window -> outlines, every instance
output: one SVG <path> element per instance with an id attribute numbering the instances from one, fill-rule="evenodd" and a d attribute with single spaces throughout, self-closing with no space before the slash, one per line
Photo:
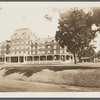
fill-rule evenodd
<path id="1" fill-rule="evenodd" d="M 27 51 L 24 53 L 28 54 L 28 51 Z"/>
<path id="2" fill-rule="evenodd" d="M 16 38 L 19 39 L 19 37 Z"/>
<path id="3" fill-rule="evenodd" d="M 15 45 L 14 41 L 13 43 L 12 41 L 12 45 Z"/>
<path id="4" fill-rule="evenodd" d="M 43 47 L 44 48 L 45 48 L 44 44 Z"/>
<path id="5" fill-rule="evenodd" d="M 17 51 L 17 54 L 19 54 L 19 51 Z"/>
<path id="6" fill-rule="evenodd" d="M 23 40 L 22 42 L 21 40 L 21 44 L 24 44 Z"/>
<path id="7" fill-rule="evenodd" d="M 60 53 L 63 53 L 63 50 L 60 50 Z"/>
<path id="8" fill-rule="evenodd" d="M 28 39 L 28 36 L 26 36 L 26 39 Z"/>
<path id="9" fill-rule="evenodd" d="M 50 48 L 50 46 L 47 47 Z"/>
<path id="10" fill-rule="evenodd" d="M 33 54 L 35 54 L 35 51 L 33 51 Z"/>
<path id="11" fill-rule="evenodd" d="M 32 44 L 30 40 L 30 46 Z"/>
<path id="12" fill-rule="evenodd" d="M 25 52 L 21 51 L 21 55 L 22 54 Z"/>
<path id="13" fill-rule="evenodd" d="M 17 47 L 17 51 L 19 48 L 20 47 Z"/>
<path id="14" fill-rule="evenodd" d="M 14 47 L 11 49 L 14 50 Z"/>
<path id="15" fill-rule="evenodd" d="M 61 49 L 62 49 L 61 45 L 60 48 Z"/>
<path id="16" fill-rule="evenodd" d="M 15 37 L 11 38 L 14 39 L 15 39 Z"/>
<path id="17" fill-rule="evenodd" d="M 51 51 L 48 51 L 48 55 L 50 52 Z"/>
<path id="18" fill-rule="evenodd" d="M 14 52 L 11 53 L 14 54 Z"/>
<path id="19" fill-rule="evenodd" d="M 23 39 L 23 36 L 20 38 Z"/>
<path id="20" fill-rule="evenodd" d="M 55 43 L 56 43 L 55 39 L 54 42 Z"/>
<path id="21" fill-rule="evenodd" d="M 56 54 L 56 50 L 54 50 L 54 54 Z"/>
<path id="22" fill-rule="evenodd" d="M 40 49 L 39 45 L 37 48 L 38 49 Z"/>
<path id="23" fill-rule="evenodd" d="M 27 46 L 24 48 L 28 49 L 28 46 Z"/>
<path id="24" fill-rule="evenodd" d="M 54 49 L 56 49 L 56 45 L 54 45 Z"/>
<path id="25" fill-rule="evenodd" d="M 64 49 L 64 53 L 67 53 L 66 49 Z"/>
<path id="26" fill-rule="evenodd" d="M 35 42 L 32 44 L 35 45 Z"/>
<path id="27" fill-rule="evenodd" d="M 36 47 L 33 47 L 33 51 L 35 48 Z"/>
<path id="28" fill-rule="evenodd" d="M 45 54 L 45 51 L 43 51 L 43 54 Z"/>
<path id="29" fill-rule="evenodd" d="M 38 50 L 37 54 L 41 53 L 39 52 Z"/>
<path id="30" fill-rule="evenodd" d="M 6 50 L 6 48 L 3 49 Z"/>
<path id="31" fill-rule="evenodd" d="M 18 44 L 19 44 L 18 40 L 17 43 Z"/>
<path id="32" fill-rule="evenodd" d="M 25 35 L 25 31 L 24 33 L 21 35 Z"/>
<path id="33" fill-rule="evenodd" d="M 22 49 L 25 47 L 21 46 L 21 50 Z"/>
<path id="34" fill-rule="evenodd" d="M 28 41 L 26 41 L 26 44 L 28 44 Z"/>

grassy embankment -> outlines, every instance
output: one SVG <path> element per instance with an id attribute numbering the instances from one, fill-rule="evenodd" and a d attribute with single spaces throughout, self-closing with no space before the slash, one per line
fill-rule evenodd
<path id="1" fill-rule="evenodd" d="M 35 82 L 48 83 L 56 84 L 67 85 L 75 86 L 90 87 L 96 87 L 94 88 L 100 87 L 100 68 L 98 67 L 91 67 L 75 66 L 58 66 L 44 67 L 40 66 L 38 67 L 20 67 L 22 68 L 18 67 L 12 68 L 13 67 L 9 68 L 1 68 L 0 71 L 0 77 L 12 79 L 19 80 Z"/>

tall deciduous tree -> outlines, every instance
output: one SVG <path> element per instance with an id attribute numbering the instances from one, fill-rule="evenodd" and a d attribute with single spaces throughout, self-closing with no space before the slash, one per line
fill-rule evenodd
<path id="1" fill-rule="evenodd" d="M 87 47 L 82 50 L 78 53 L 79 62 L 81 62 L 81 58 L 84 57 L 91 57 L 95 55 L 96 54 L 94 50 L 94 47 L 91 45 Z"/>
<path id="2" fill-rule="evenodd" d="M 74 62 L 76 65 L 76 57 L 84 48 L 88 47 L 92 39 L 93 40 L 95 38 L 96 34 L 95 34 L 96 32 L 92 30 L 91 26 L 92 26 L 93 23 L 89 23 L 91 22 L 89 21 L 93 14 L 89 13 L 91 12 L 85 13 L 83 9 L 73 8 L 75 9 L 70 9 L 70 10 L 65 12 L 61 14 L 60 15 L 58 30 L 57 32 L 56 30 L 56 36 L 55 34 L 56 42 L 57 40 L 59 44 L 63 47 L 67 46 L 65 47 L 67 47 L 67 51 L 72 53 L 74 58 Z"/>

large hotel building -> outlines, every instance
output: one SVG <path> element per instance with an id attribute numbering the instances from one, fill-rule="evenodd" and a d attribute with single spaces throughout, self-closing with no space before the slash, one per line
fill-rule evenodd
<path id="1" fill-rule="evenodd" d="M 73 58 L 72 54 L 66 51 L 66 48 L 59 47 L 61 46 L 55 41 L 54 37 L 42 38 L 37 38 L 37 37 L 31 30 L 27 28 L 22 28 L 24 29 L 19 29 L 15 31 L 15 33 L 11 36 L 11 40 L 9 41 L 7 40 L 0 43 L 0 62 L 7 63 L 26 63 L 39 64 L 44 63 L 42 64 L 47 63 L 66 63 L 71 62 L 69 63 L 73 62 Z"/>

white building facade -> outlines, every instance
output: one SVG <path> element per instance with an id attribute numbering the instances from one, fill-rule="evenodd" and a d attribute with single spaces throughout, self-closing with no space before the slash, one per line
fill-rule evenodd
<path id="1" fill-rule="evenodd" d="M 73 63 L 73 57 L 71 53 L 67 52 L 66 48 L 59 47 L 61 46 L 55 41 L 54 37 L 42 38 L 37 38 L 35 34 L 31 30 L 27 28 L 22 28 L 24 29 L 19 29 L 15 31 L 15 32 L 11 37 L 10 46 L 9 51 L 10 49 L 9 53 L 5 53 L 4 56 L 3 60 L 0 61 L 4 61 L 6 63 L 25 63 L 23 64 L 27 63 L 37 64 L 56 63 L 69 63 L 67 62 Z"/>

